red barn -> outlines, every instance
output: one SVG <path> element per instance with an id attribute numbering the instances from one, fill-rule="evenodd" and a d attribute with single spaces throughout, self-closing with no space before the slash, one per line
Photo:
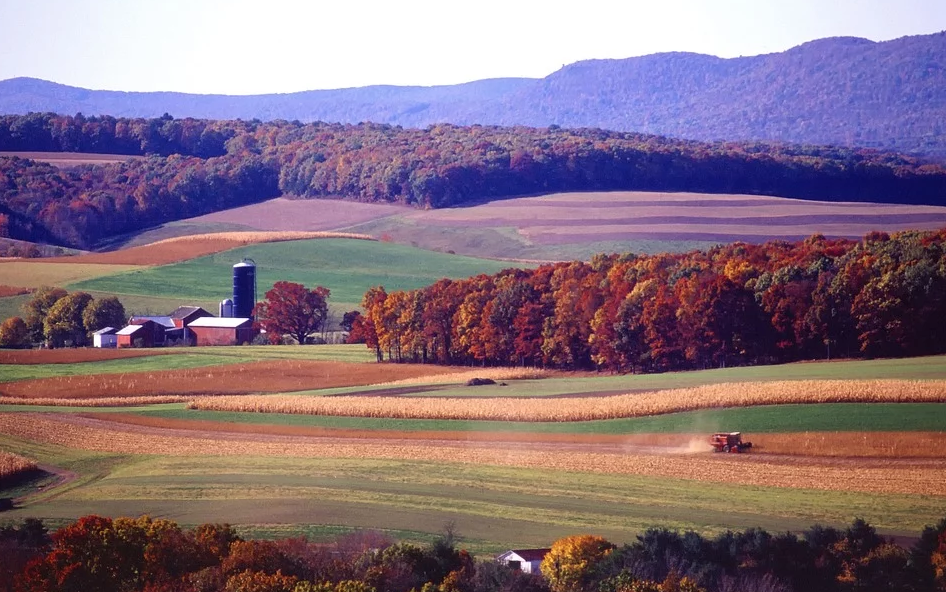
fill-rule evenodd
<path id="1" fill-rule="evenodd" d="M 190 325 L 190 323 L 199 318 L 213 316 L 211 313 L 200 307 L 190 306 L 180 306 L 168 316 L 176 328 L 182 328 Z"/>
<path id="2" fill-rule="evenodd" d="M 257 333 L 253 326 L 252 318 L 230 318 L 200 317 L 186 325 L 195 337 L 197 346 L 216 345 L 237 345 L 245 343 L 251 343 Z"/>
<path id="3" fill-rule="evenodd" d="M 163 326 L 151 320 L 133 320 L 133 324 L 130 324 L 116 333 L 117 339 L 117 348 L 134 347 L 154 347 L 156 342 L 163 343 L 164 330 Z"/>

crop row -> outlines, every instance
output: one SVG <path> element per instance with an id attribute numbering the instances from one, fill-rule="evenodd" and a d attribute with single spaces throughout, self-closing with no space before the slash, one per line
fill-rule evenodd
<path id="1" fill-rule="evenodd" d="M 22 472 L 35 470 L 37 466 L 35 462 L 16 454 L 0 451 L 0 480 Z"/>
<path id="2" fill-rule="evenodd" d="M 729 383 L 607 397 L 581 397 L 543 400 L 506 398 L 476 399 L 463 398 L 341 397 L 324 398 L 288 395 L 197 398 L 188 405 L 192 409 L 224 411 L 286 413 L 318 415 L 387 418 L 522 421 L 584 421 L 636 417 L 711 408 L 740 407 L 761 405 L 856 402 L 946 402 L 946 381 L 873 380 L 869 381 L 823 380 Z"/>

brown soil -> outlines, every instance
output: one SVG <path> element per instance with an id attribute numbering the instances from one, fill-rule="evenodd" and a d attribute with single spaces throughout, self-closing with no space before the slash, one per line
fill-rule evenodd
<path id="1" fill-rule="evenodd" d="M 0 384 L 0 395 L 19 398 L 30 398 L 40 396 L 44 398 L 85 399 L 130 396 L 170 395 L 201 395 L 271 393 L 365 385 L 455 372 L 456 368 L 409 364 L 365 364 L 301 360 L 275 360 L 175 370 L 82 376 L 54 377 Z"/>
<path id="2" fill-rule="evenodd" d="M 524 441 L 511 446 L 505 441 L 448 440 L 437 434 L 437 439 L 421 440 L 390 437 L 391 432 L 377 438 L 323 437 L 275 434 L 239 433 L 140 426 L 66 414 L 0 414 L 0 432 L 25 439 L 88 450 L 137 454 L 311 457 L 397 459 L 550 469 L 570 471 L 669 477 L 720 483 L 876 493 L 946 496 L 946 459 L 836 458 L 759 454 L 714 454 L 693 446 L 659 447 L 614 443 Z"/>
<path id="3" fill-rule="evenodd" d="M 62 349 L 0 350 L 0 364 L 19 364 L 23 365 L 79 363 L 169 354 L 174 352 L 157 349 L 115 349 L 93 348 L 64 348 Z"/>
<path id="4" fill-rule="evenodd" d="M 0 285 L 0 298 L 5 297 L 9 297 L 27 294 L 31 293 L 32 289 L 23 287 L 3 285 Z"/>
<path id="5" fill-rule="evenodd" d="M 186 220 L 183 222 L 202 223 L 220 223 L 241 224 L 253 229 L 271 231 L 321 230 L 330 230 L 348 227 L 385 217 L 412 211 L 410 207 L 385 204 L 375 204 L 329 199 L 292 199 L 283 197 L 259 203 L 213 213 Z"/>

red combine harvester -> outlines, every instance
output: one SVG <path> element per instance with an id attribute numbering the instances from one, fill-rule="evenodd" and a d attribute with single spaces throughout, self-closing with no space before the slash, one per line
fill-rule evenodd
<path id="1" fill-rule="evenodd" d="M 741 432 L 733 432 L 729 433 L 716 433 L 711 436 L 710 441 L 714 452 L 733 453 L 737 453 L 748 452 L 752 446 L 752 442 L 742 442 Z"/>

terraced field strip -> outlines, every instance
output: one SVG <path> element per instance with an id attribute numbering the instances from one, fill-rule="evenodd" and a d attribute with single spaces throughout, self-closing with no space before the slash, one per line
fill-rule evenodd
<path id="1" fill-rule="evenodd" d="M 256 437 L 126 426 L 71 415 L 15 414 L 2 413 L 0 417 L 0 433 L 32 441 L 86 450 L 124 454 L 158 454 L 168 456 L 204 456 L 210 452 L 216 456 L 258 456 L 408 460 L 461 463 L 608 474 L 625 474 L 745 485 L 888 494 L 892 493 L 946 496 L 945 460 L 883 461 L 783 458 L 766 458 L 761 455 L 654 454 L 574 452 L 556 445 L 518 445 L 514 453 L 504 444 L 434 441 L 375 440 L 367 442 L 343 438 Z"/>
<path id="2" fill-rule="evenodd" d="M 37 466 L 35 462 L 20 455 L 0 450 L 0 482 L 6 478 L 12 477 L 19 473 L 35 470 Z"/>
<path id="3" fill-rule="evenodd" d="M 365 364 L 306 360 L 266 360 L 266 361 L 162 370 L 109 374 L 60 376 L 0 383 L 3 404 L 35 402 L 46 406 L 57 399 L 81 401 L 84 406 L 88 400 L 123 397 L 236 394 L 289 391 L 369 384 L 383 381 L 453 373 L 456 369 L 449 367 L 405 364 L 398 365 Z M 198 364 L 207 358 L 185 356 L 180 362 L 190 360 Z"/>
<path id="4" fill-rule="evenodd" d="M 81 256 L 76 257 L 0 260 L 0 276 L 6 284 L 8 282 L 22 288 L 37 288 L 43 286 L 63 286 L 77 282 L 123 272 L 128 272 L 140 269 L 142 265 L 116 262 L 80 261 Z"/>
<path id="5" fill-rule="evenodd" d="M 110 164 L 145 158 L 144 156 L 113 154 L 89 153 L 63 152 L 6 151 L 1 151 L 0 157 L 17 157 L 51 164 L 60 167 L 66 167 L 87 164 Z"/>
<path id="6" fill-rule="evenodd" d="M 352 429 L 315 426 L 244 423 L 229 423 L 207 419 L 180 419 L 143 414 L 107 413 L 86 413 L 81 416 L 113 423 L 165 429 L 186 430 L 209 433 L 250 434 L 338 438 L 425 441 L 435 440 L 465 442 L 543 443 L 585 446 L 591 450 L 624 449 L 628 447 L 674 453 L 711 452 L 706 433 L 666 433 L 604 434 L 487 431 L 402 431 L 387 429 Z M 805 432 L 792 433 L 746 434 L 754 443 L 753 454 L 773 454 L 801 456 L 884 458 L 929 458 L 946 459 L 946 432 Z"/>
<path id="7" fill-rule="evenodd" d="M 705 385 L 697 387 L 603 397 L 596 396 L 548 399 L 537 405 L 534 400 L 519 398 L 497 398 L 487 399 L 449 398 L 359 397 L 355 396 L 313 397 L 286 395 L 259 397 L 226 397 L 196 398 L 190 408 L 202 410 L 371 417 L 378 418 L 525 421 L 586 421 L 645 416 L 701 409 L 799 403 L 872 402 L 946 402 L 946 381 L 875 380 L 871 381 L 843 380 L 806 381 L 753 382 Z"/>

